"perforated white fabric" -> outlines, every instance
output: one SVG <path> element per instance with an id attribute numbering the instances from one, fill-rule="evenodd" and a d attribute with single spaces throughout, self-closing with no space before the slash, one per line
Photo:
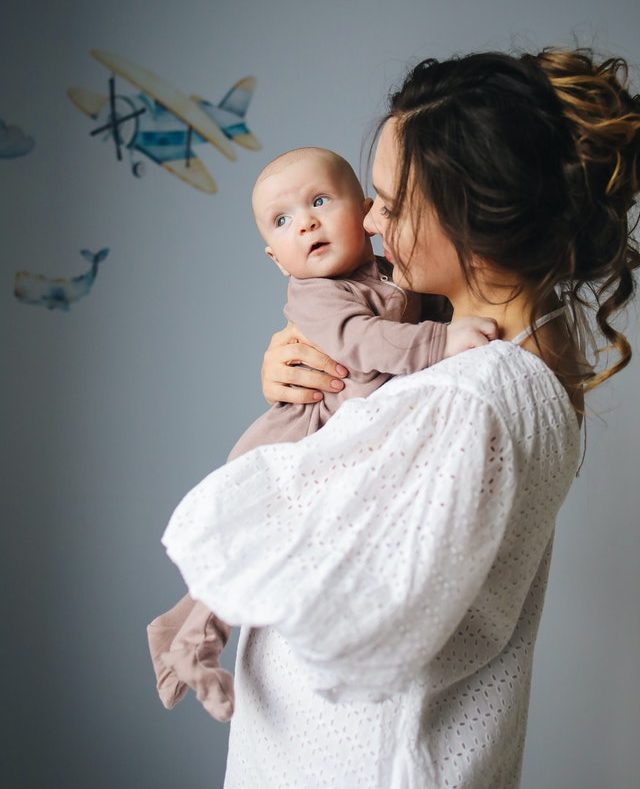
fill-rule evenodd
<path id="1" fill-rule="evenodd" d="M 367 398 L 347 401 L 321 431 L 297 443 L 259 447 L 207 476 L 179 504 L 162 539 L 169 555 L 182 572 L 191 593 L 229 623 L 242 625 L 235 672 L 236 708 L 231 726 L 225 789 L 425 789 L 429 787 L 501 789 L 518 786 L 526 722 L 533 650 L 546 584 L 555 518 L 576 472 L 579 453 L 579 426 L 564 388 L 538 357 L 509 342 L 497 341 L 446 360 L 420 373 L 395 378 Z"/>

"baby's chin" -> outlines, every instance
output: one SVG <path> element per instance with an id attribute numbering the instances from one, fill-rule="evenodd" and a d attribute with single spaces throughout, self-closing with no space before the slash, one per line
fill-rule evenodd
<path id="1" fill-rule="evenodd" d="M 355 260 L 347 260 L 328 267 L 324 274 L 318 274 L 315 276 L 323 276 L 329 278 L 334 278 L 347 277 L 354 272 L 368 261 L 361 259 Z"/>
<path id="2" fill-rule="evenodd" d="M 350 255 L 346 257 L 342 255 L 336 255 L 337 251 L 329 247 L 321 253 L 313 253 L 308 256 L 302 268 L 299 261 L 290 271 L 291 275 L 298 279 L 319 278 L 343 278 L 349 276 L 362 266 L 369 263 L 373 260 L 373 255 Z"/>

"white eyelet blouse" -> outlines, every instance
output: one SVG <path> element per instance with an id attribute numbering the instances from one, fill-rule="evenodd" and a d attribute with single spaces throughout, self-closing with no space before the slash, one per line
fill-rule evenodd
<path id="1" fill-rule="evenodd" d="M 348 400 L 320 431 L 298 442 L 259 447 L 208 475 L 178 505 L 162 539 L 170 557 L 178 566 L 192 594 L 229 623 L 242 626 L 235 670 L 236 706 L 231 725 L 225 789 L 455 789 L 513 789 L 519 781 L 535 640 L 545 591 L 556 516 L 577 470 L 580 445 L 579 425 L 564 388 L 540 358 L 510 342 L 495 341 L 443 361 L 419 373 L 397 377 L 365 399 Z"/>

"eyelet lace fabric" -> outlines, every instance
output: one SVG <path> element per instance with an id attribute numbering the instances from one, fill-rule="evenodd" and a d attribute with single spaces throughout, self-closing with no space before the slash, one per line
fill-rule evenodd
<path id="1" fill-rule="evenodd" d="M 181 572 L 192 594 L 228 623 L 242 626 L 235 668 L 236 708 L 231 725 L 225 789 L 425 789 L 429 787 L 510 789 L 518 785 L 526 723 L 533 651 L 545 590 L 556 516 L 577 470 L 580 434 L 575 414 L 559 381 L 538 357 L 508 342 L 496 341 L 445 360 L 423 372 L 397 377 L 368 397 L 348 400 L 322 429 L 299 442 L 259 447 L 208 475 L 177 506 L 162 541 Z"/>

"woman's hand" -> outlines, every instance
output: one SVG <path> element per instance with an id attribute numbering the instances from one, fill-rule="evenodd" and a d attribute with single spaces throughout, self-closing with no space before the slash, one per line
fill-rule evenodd
<path id="1" fill-rule="evenodd" d="M 295 327 L 291 322 L 284 329 L 274 334 L 265 354 L 261 372 L 263 394 L 268 403 L 273 404 L 277 402 L 298 403 L 313 403 L 322 399 L 322 392 L 336 392 L 344 388 L 344 383 L 339 379 L 348 375 L 348 370 L 311 344 Z"/>

